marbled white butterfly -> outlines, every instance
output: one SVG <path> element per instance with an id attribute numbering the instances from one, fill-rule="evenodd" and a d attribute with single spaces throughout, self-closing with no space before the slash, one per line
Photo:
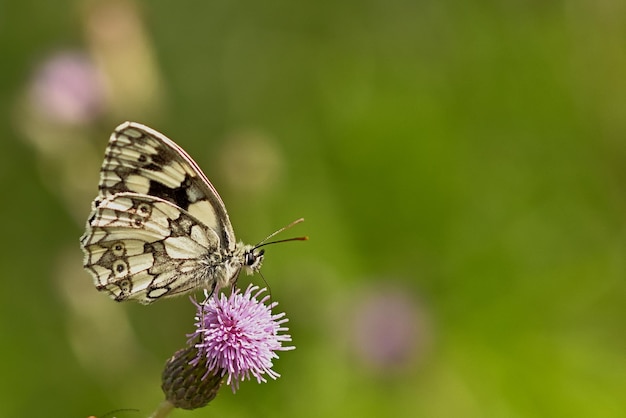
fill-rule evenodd
<path id="1" fill-rule="evenodd" d="M 92 204 L 92 211 L 88 219 L 85 232 L 80 241 L 84 256 L 84 267 L 93 277 L 96 289 L 107 292 L 116 301 L 135 300 L 146 305 L 159 299 L 180 295 L 202 288 L 212 291 L 234 284 L 241 270 L 251 273 L 259 270 L 264 259 L 264 249 L 259 249 L 267 239 L 255 246 L 237 243 L 224 203 L 213 186 L 198 166 L 184 150 L 159 132 L 137 123 L 127 122 L 117 127 L 110 138 L 101 170 L 98 195 Z"/>

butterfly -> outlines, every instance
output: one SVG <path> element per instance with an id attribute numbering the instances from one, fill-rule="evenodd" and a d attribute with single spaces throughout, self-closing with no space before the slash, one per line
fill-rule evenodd
<path id="1" fill-rule="evenodd" d="M 134 300 L 146 305 L 161 299 L 180 295 L 204 288 L 211 293 L 228 286 L 234 286 L 241 270 L 251 274 L 259 270 L 264 259 L 264 249 L 259 248 L 268 244 L 267 239 L 302 220 L 298 220 L 274 233 L 260 243 L 254 246 L 237 242 L 225 205 L 216 190 L 196 163 L 181 147 L 162 134 L 146 126 L 132 122 L 125 122 L 116 128 L 109 140 L 100 174 L 99 193 L 93 202 L 84 235 L 79 239 L 84 253 L 84 267 L 92 276 L 97 290 L 105 292 L 116 301 Z M 287 240 L 303 240 L 307 237 L 300 237 Z"/>

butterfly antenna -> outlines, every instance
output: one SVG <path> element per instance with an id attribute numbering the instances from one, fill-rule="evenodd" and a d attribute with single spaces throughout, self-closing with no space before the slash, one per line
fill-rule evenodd
<path id="1" fill-rule="evenodd" d="M 268 245 L 278 243 L 292 241 L 304 241 L 308 240 L 308 236 L 290 238 L 279 240 L 268 242 L 269 239 L 282 232 L 294 226 L 299 223 L 303 222 L 305 220 L 302 218 L 300 218 L 274 232 L 257 244 L 254 248 L 255 249 Z"/>

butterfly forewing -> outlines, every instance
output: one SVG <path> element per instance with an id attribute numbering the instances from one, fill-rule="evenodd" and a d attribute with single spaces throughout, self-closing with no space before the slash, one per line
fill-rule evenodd
<path id="1" fill-rule="evenodd" d="M 157 197 L 166 200 L 187 211 L 206 225 L 218 232 L 224 248 L 233 249 L 235 242 L 234 233 L 224 205 L 217 192 L 197 165 L 182 148 L 160 133 L 140 124 L 128 122 L 119 126 L 111 136 L 105 155 L 99 187 L 100 192 L 95 205 L 108 197 L 121 192 L 133 192 Z"/>
<path id="2" fill-rule="evenodd" d="M 193 160 L 176 144 L 156 131 L 139 124 L 127 122 L 118 127 L 110 138 L 101 172 L 98 197 L 94 201 L 81 244 L 85 254 L 84 265 L 93 277 L 97 289 L 109 293 L 115 300 L 135 300 L 147 304 L 164 297 L 179 295 L 200 288 L 212 289 L 234 283 L 239 271 L 246 260 L 257 260 L 254 267 L 259 269 L 263 254 L 255 254 L 253 248 L 236 242 L 224 204 L 214 188 Z"/>

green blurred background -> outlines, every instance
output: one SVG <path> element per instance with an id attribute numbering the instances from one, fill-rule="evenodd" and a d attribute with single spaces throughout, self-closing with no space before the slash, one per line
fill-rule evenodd
<path id="1" fill-rule="evenodd" d="M 296 351 L 282 353 L 274 368 L 283 376 L 266 384 L 244 383 L 235 395 L 226 387 L 207 408 L 173 412 L 173 417 L 626 417 L 626 168 L 626 3 L 620 0 L 528 1 L 246 1 L 1 1 L 0 6 L 0 115 L 0 166 L 2 245 L 0 417 L 85 417 L 123 408 L 139 409 L 114 413 L 119 418 L 148 416 L 162 399 L 159 374 L 166 359 L 183 346 L 193 323 L 194 307 L 185 297 L 148 306 L 115 303 L 96 291 L 82 265 L 78 240 L 97 189 L 98 172 L 110 131 L 126 119 L 145 123 L 173 138 L 194 157 L 223 196 L 239 239 L 252 243 L 302 215 L 307 221 L 281 236 L 310 235 L 310 241 L 269 247 L 263 272 L 280 309 L 287 313 Z M 259 276 L 242 277 L 240 284 L 264 284 Z"/>

